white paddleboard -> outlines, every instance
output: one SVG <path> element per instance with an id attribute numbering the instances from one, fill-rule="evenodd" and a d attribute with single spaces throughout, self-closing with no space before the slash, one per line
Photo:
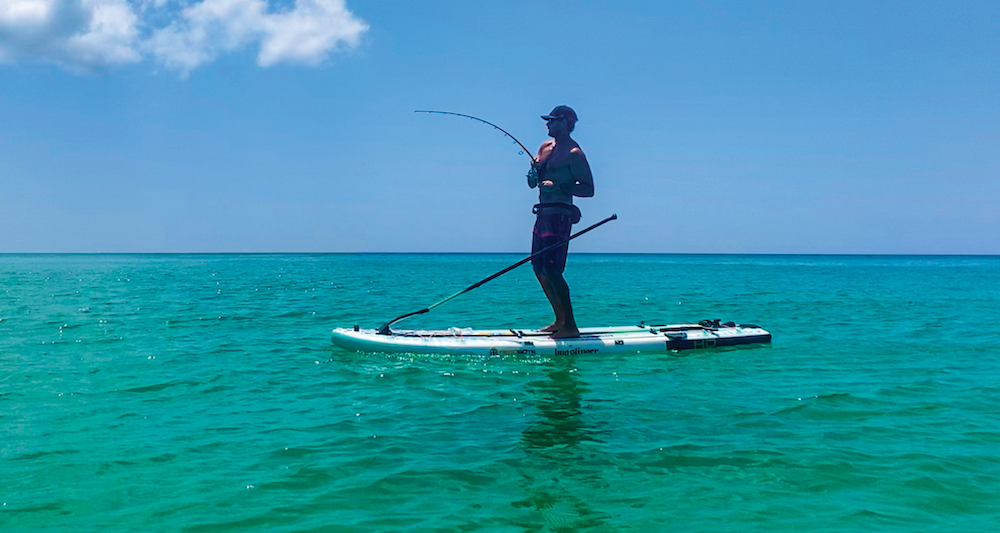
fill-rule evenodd
<path id="1" fill-rule="evenodd" d="M 374 329 L 338 328 L 333 330 L 332 343 L 344 349 L 361 352 L 441 354 L 565 356 L 622 353 L 665 353 L 680 350 L 766 343 L 771 342 L 771 333 L 757 326 L 728 323 L 720 324 L 717 320 L 685 325 L 647 325 L 580 328 L 580 338 L 564 339 L 550 339 L 548 333 L 535 330 L 479 330 L 456 328 L 445 330 L 401 330 L 382 335 Z"/>

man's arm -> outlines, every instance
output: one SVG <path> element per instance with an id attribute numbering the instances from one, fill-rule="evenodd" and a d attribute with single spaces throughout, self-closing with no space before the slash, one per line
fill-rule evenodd
<path id="1" fill-rule="evenodd" d="M 585 155 L 579 148 L 573 148 L 570 153 L 570 166 L 571 174 L 576 183 L 568 190 L 573 196 L 582 197 L 590 197 L 594 196 L 594 186 L 592 173 Z"/>

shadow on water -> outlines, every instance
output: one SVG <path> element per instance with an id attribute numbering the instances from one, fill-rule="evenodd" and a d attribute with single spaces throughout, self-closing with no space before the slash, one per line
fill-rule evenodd
<path id="1" fill-rule="evenodd" d="M 518 466 L 525 498 L 511 502 L 512 506 L 525 512 L 516 523 L 526 531 L 565 531 L 604 530 L 608 527 L 611 516 L 592 507 L 588 495 L 607 490 L 611 485 L 600 476 L 602 455 L 597 447 L 601 442 L 601 432 L 590 425 L 585 417 L 583 395 L 589 391 L 574 367 L 572 358 L 561 358 L 546 363 L 545 377 L 531 382 L 538 416 L 523 432 L 520 440 L 525 456 Z"/>

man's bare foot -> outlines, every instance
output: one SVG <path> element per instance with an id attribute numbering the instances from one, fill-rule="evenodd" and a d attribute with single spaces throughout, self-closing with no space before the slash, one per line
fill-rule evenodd
<path id="1" fill-rule="evenodd" d="M 554 339 L 575 338 L 580 338 L 580 331 L 576 328 L 563 328 L 553 333 L 553 334 L 548 337 Z"/>
<path id="2" fill-rule="evenodd" d="M 559 330 L 561 328 L 555 323 L 554 323 L 538 330 L 541 332 L 555 332 Z"/>

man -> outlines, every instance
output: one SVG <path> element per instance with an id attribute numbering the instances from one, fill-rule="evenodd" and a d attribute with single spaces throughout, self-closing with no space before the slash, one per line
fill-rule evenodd
<path id="1" fill-rule="evenodd" d="M 550 114 L 540 117 L 547 121 L 548 135 L 552 138 L 542 143 L 528 176 L 528 185 L 532 188 L 539 187 L 539 203 L 534 208 L 537 217 L 533 232 L 532 255 L 557 243 L 562 244 L 532 258 L 532 264 L 537 278 L 555 313 L 555 322 L 541 330 L 552 333 L 551 338 L 568 338 L 579 337 L 579 330 L 573 314 L 568 286 L 563 276 L 568 250 L 568 241 L 572 225 L 580 220 L 580 211 L 573 203 L 573 197 L 592 197 L 594 193 L 593 177 L 587 160 L 580 147 L 570 136 L 578 119 L 574 110 L 567 106 L 562 105 L 554 108 Z"/>

